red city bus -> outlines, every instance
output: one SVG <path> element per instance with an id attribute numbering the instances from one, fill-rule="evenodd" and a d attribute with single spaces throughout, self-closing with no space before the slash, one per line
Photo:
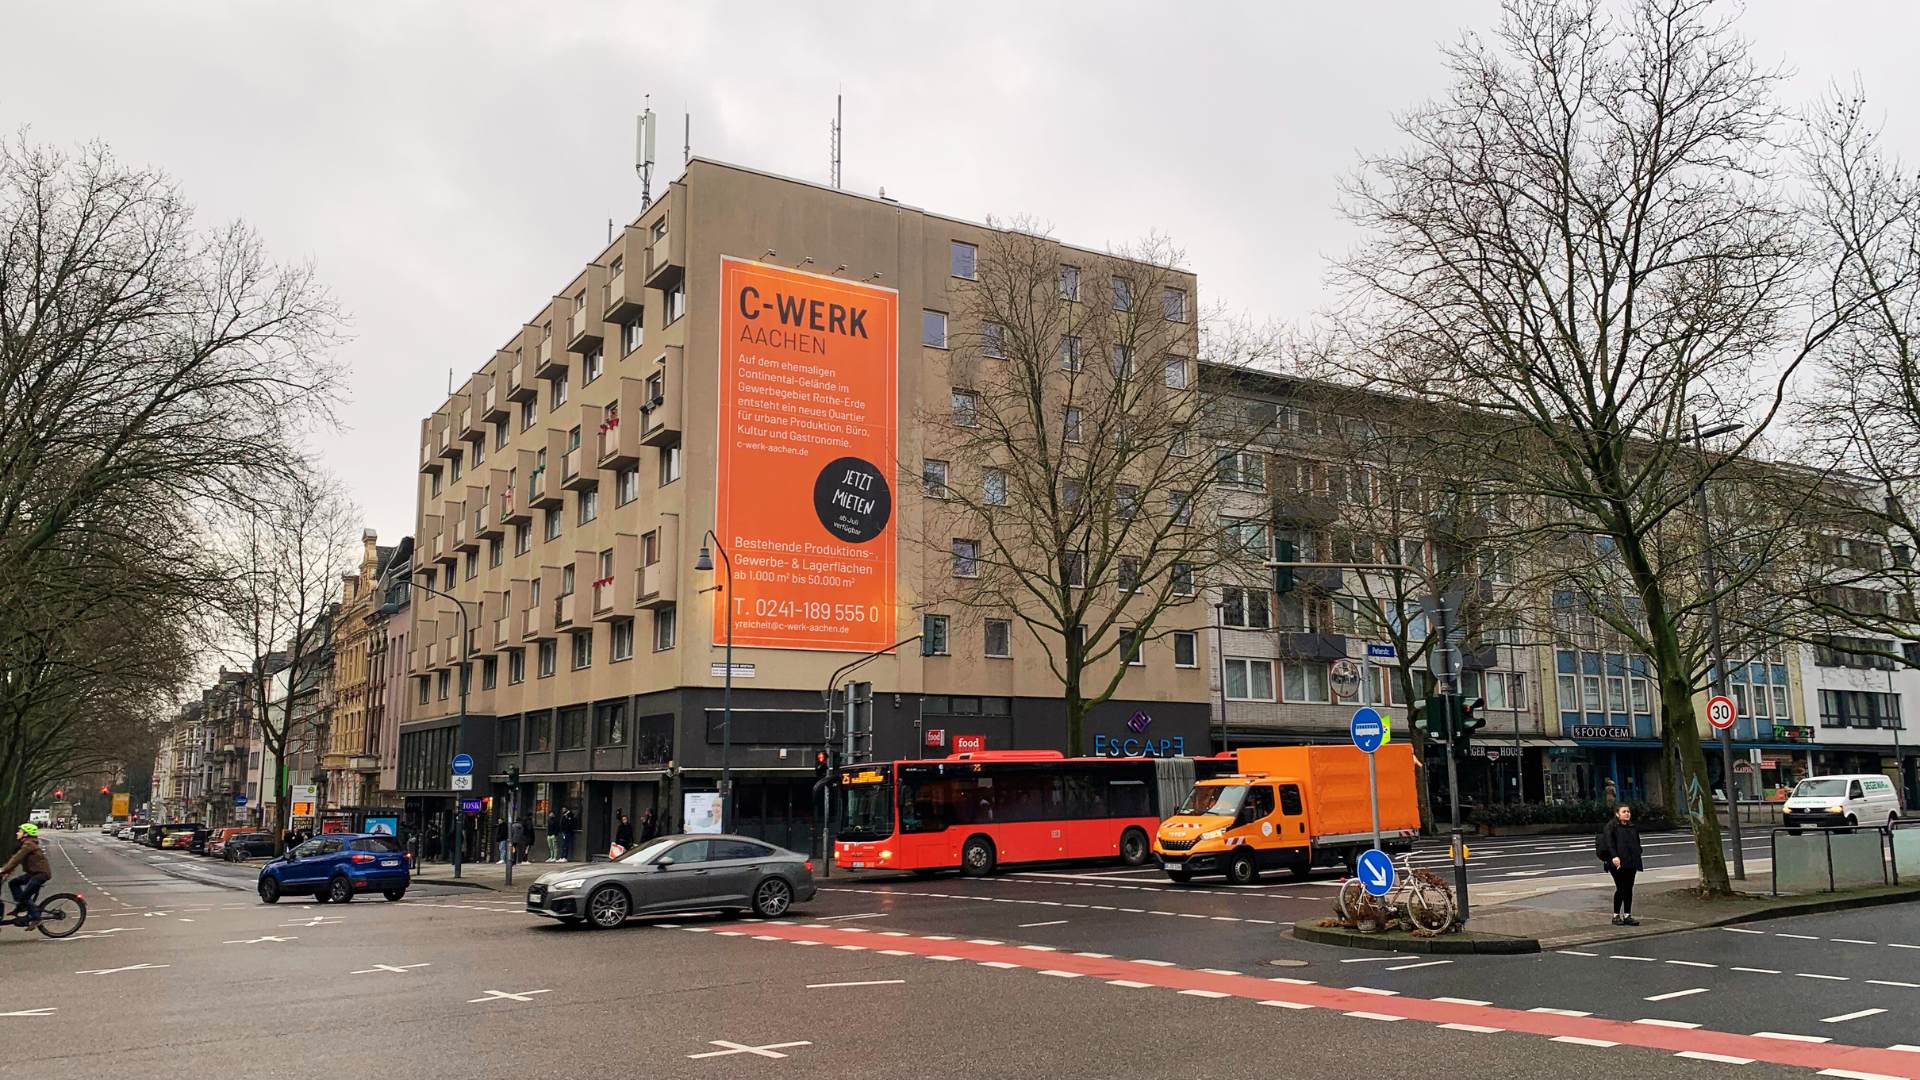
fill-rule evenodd
<path id="1" fill-rule="evenodd" d="M 970 876 L 984 876 L 1004 864 L 1079 859 L 1118 858 L 1130 865 L 1144 865 L 1152 859 L 1151 839 L 1161 820 L 1184 801 L 1197 777 L 1231 772 L 1232 762 L 1222 759 L 1119 757 L 1068 758 L 1056 751 L 981 751 L 940 759 L 885 762 L 840 767 L 831 782 L 837 830 L 833 865 L 844 869 L 958 870 Z"/>

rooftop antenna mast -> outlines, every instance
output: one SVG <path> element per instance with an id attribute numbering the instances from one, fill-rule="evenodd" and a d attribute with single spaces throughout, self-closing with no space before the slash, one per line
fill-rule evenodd
<path id="1" fill-rule="evenodd" d="M 651 183 L 655 158 L 655 117 L 650 108 L 650 94 L 642 113 L 636 119 L 636 149 L 635 168 L 642 185 L 642 211 L 651 204 Z"/>
<path id="2" fill-rule="evenodd" d="M 683 166 L 689 164 L 691 155 L 690 144 L 690 135 L 691 127 L 690 112 L 684 112 L 683 117 L 684 124 L 683 133 Z"/>
<path id="3" fill-rule="evenodd" d="M 836 112 L 831 128 L 831 186 L 836 189 L 840 189 L 842 185 L 843 94 L 836 93 Z"/>

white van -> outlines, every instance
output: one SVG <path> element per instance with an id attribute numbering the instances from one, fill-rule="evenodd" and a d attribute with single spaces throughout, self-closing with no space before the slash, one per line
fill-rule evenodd
<path id="1" fill-rule="evenodd" d="M 1890 779 L 1880 774 L 1844 774 L 1808 778 L 1798 784 L 1784 805 L 1783 818 L 1785 825 L 1840 826 L 1864 825 L 1879 826 L 1897 820 L 1901 810 L 1898 792 Z"/>
<path id="2" fill-rule="evenodd" d="M 51 809 L 30 809 L 29 822 L 40 827 L 51 827 L 53 819 Z"/>

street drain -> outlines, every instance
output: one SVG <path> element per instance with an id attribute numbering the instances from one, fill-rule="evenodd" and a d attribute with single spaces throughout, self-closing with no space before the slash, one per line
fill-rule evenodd
<path id="1" fill-rule="evenodd" d="M 1308 962 L 1294 959 L 1275 959 L 1267 962 L 1270 966 L 1286 968 L 1295 968 L 1308 966 Z"/>

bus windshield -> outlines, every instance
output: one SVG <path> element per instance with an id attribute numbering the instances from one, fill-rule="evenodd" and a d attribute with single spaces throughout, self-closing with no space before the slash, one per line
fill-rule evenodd
<path id="1" fill-rule="evenodd" d="M 1249 791 L 1248 785 L 1202 785 L 1195 787 L 1178 812 L 1182 815 L 1209 815 L 1232 816 L 1237 815 Z"/>
<path id="2" fill-rule="evenodd" d="M 836 836 L 838 840 L 849 842 L 870 842 L 886 839 L 894 834 L 894 786 L 890 779 L 875 782 L 849 783 L 855 776 L 842 775 L 839 790 L 839 820 Z M 865 775 L 855 774 L 863 780 Z"/>

